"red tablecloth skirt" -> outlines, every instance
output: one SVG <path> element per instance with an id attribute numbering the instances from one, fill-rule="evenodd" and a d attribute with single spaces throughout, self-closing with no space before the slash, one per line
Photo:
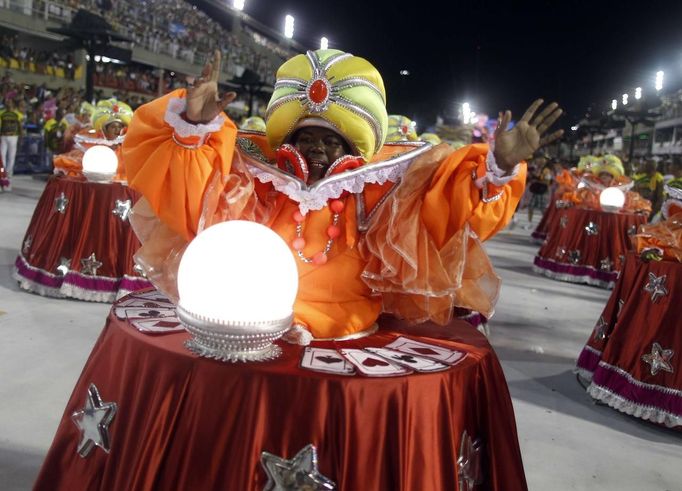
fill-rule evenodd
<path id="1" fill-rule="evenodd" d="M 21 246 L 21 250 L 16 260 L 13 275 L 23 289 L 47 296 L 72 298 L 91 301 L 110 302 L 132 291 L 149 287 L 150 283 L 134 270 L 133 255 L 140 245 L 127 219 L 126 208 L 133 205 L 140 195 L 121 183 L 96 183 L 77 178 L 53 177 L 48 182 L 39 200 Z"/>
<path id="2" fill-rule="evenodd" d="M 633 253 L 628 253 L 624 267 L 607 304 L 577 362 L 577 372 L 584 379 L 590 382 L 587 391 L 592 397 L 628 414 L 682 431 L 682 365 L 679 359 L 682 353 L 682 264 L 669 261 L 655 262 L 644 262 Z M 658 277 L 661 284 L 656 295 L 655 281 Z M 660 361 L 657 369 L 655 364 L 656 356 Z"/>
<path id="3" fill-rule="evenodd" d="M 387 378 L 348 377 L 313 372 L 299 367 L 302 348 L 282 343 L 283 355 L 275 361 L 245 364 L 230 364 L 197 357 L 185 349 L 186 332 L 156 336 L 144 335 L 111 314 L 67 405 L 58 430 L 35 485 L 36 490 L 262 490 L 267 480 L 259 461 L 263 450 L 290 459 L 307 444 L 314 444 L 318 451 L 320 473 L 334 481 L 340 491 L 468 490 L 458 486 L 458 460 L 463 432 L 483 442 L 480 458 L 482 481 L 475 489 L 511 491 L 527 489 L 518 442 L 512 405 L 504 376 L 496 356 L 485 337 L 460 319 L 445 328 L 433 325 L 412 327 L 407 331 L 393 319 L 381 319 L 379 333 L 356 341 L 314 343 L 324 348 L 383 346 L 401 334 L 465 351 L 468 355 L 458 364 L 443 372 Z M 80 434 L 70 415 L 84 406 L 88 386 L 95 383 L 104 402 L 116 402 L 119 408 L 109 427 L 110 453 L 95 448 L 85 459 L 76 454 Z"/>
<path id="4" fill-rule="evenodd" d="M 554 279 L 577 283 L 584 283 L 605 288 L 612 288 L 620 271 L 625 254 L 632 249 L 630 238 L 636 231 L 639 226 L 646 223 L 646 217 L 642 215 L 621 213 L 612 213 L 596 210 L 572 207 L 557 210 L 546 239 L 534 260 L 534 271 Z"/>
<path id="5" fill-rule="evenodd" d="M 558 211 L 556 204 L 556 199 L 552 198 L 549 203 L 542 216 L 541 220 L 531 235 L 535 242 L 542 243 L 547 237 L 550 226 L 553 223 Z"/>

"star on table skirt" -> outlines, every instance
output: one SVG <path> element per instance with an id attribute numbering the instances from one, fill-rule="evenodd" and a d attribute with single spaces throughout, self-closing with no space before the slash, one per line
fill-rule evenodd
<path id="1" fill-rule="evenodd" d="M 628 229 L 627 234 L 631 236 L 637 234 L 638 229 L 637 225 L 632 224 Z"/>
<path id="2" fill-rule="evenodd" d="M 481 455 L 482 443 L 480 439 L 472 440 L 465 429 L 461 439 L 459 456 L 457 462 L 459 489 L 461 491 L 473 491 L 476 485 L 481 483 Z"/>
<path id="3" fill-rule="evenodd" d="M 600 316 L 599 320 L 595 326 L 594 331 L 594 336 L 596 340 L 603 341 L 607 338 L 607 333 L 608 325 L 604 320 L 603 316 Z"/>
<path id="4" fill-rule="evenodd" d="M 568 254 L 569 262 L 575 265 L 579 263 L 581 259 L 581 251 L 579 250 L 570 250 Z"/>
<path id="5" fill-rule="evenodd" d="M 300 451 L 290 460 L 285 459 L 267 452 L 262 452 L 261 463 L 268 477 L 268 482 L 263 491 L 296 491 L 300 490 L 317 491 L 332 490 L 336 489 L 336 484 L 319 473 L 317 455 L 314 445 L 309 444 Z"/>
<path id="6" fill-rule="evenodd" d="M 567 215 L 562 215 L 560 219 L 560 227 L 562 228 L 566 228 L 568 224 L 569 220 L 569 219 Z"/>
<path id="7" fill-rule="evenodd" d="M 103 402 L 96 385 L 91 383 L 88 389 L 86 401 L 83 409 L 77 411 L 72 414 L 72 420 L 79 429 L 81 433 L 81 437 L 79 442 L 77 451 L 80 456 L 84 458 L 88 456 L 96 445 L 109 454 L 110 446 L 109 427 L 117 411 L 117 404 L 114 402 Z"/>
<path id="8" fill-rule="evenodd" d="M 564 259 L 564 258 L 567 253 L 567 249 L 564 247 L 558 247 L 555 253 L 555 257 L 558 259 Z"/>
<path id="9" fill-rule="evenodd" d="M 600 270 L 603 271 L 609 272 L 612 270 L 614 263 L 609 257 L 604 257 L 600 262 Z"/>
<path id="10" fill-rule="evenodd" d="M 663 349 L 659 343 L 654 342 L 652 346 L 651 352 L 642 356 L 642 361 L 650 365 L 650 372 L 652 376 L 656 375 L 661 370 L 674 374 L 674 370 L 670 362 L 675 352 L 671 349 Z"/>
<path id="11" fill-rule="evenodd" d="M 650 281 L 645 285 L 644 290 L 651 295 L 651 301 L 656 304 L 660 298 L 669 294 L 668 290 L 665 286 L 667 275 L 657 276 L 653 273 L 649 272 L 648 276 Z"/>
<path id="12" fill-rule="evenodd" d="M 56 270 L 56 274 L 61 277 L 65 276 L 68 272 L 70 268 L 71 264 L 71 259 L 63 257 L 60 257 L 60 262 L 59 266 L 57 266 Z"/>
<path id="13" fill-rule="evenodd" d="M 81 274 L 86 275 L 90 275 L 94 276 L 97 274 L 97 270 L 101 267 L 103 263 L 97 260 L 94 251 L 91 255 L 85 258 L 80 261 L 82 266 L 81 270 Z"/>
<path id="14" fill-rule="evenodd" d="M 588 236 L 593 236 L 598 235 L 599 231 L 599 226 L 594 222 L 590 221 L 584 228 Z"/>
<path id="15" fill-rule="evenodd" d="M 56 198 L 54 202 L 55 210 L 56 211 L 62 214 L 65 214 L 66 209 L 69 203 L 69 199 L 65 196 L 64 192 L 60 192 L 62 193 Z"/>
<path id="16" fill-rule="evenodd" d="M 31 235 L 28 235 L 25 240 L 22 247 L 22 254 L 27 255 L 30 250 L 32 243 L 33 239 Z"/>
<path id="17" fill-rule="evenodd" d="M 114 208 L 112 209 L 112 213 L 120 218 L 123 222 L 127 221 L 131 210 L 132 204 L 131 200 L 129 199 L 127 200 L 116 200 Z"/>

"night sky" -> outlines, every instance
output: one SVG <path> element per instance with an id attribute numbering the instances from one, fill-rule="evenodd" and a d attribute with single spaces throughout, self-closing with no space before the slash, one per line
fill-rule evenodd
<path id="1" fill-rule="evenodd" d="M 567 114 L 560 124 L 566 128 L 582 117 L 590 104 L 606 110 L 612 100 L 628 90 L 632 96 L 635 85 L 652 90 L 655 70 L 665 69 L 667 87 L 676 82 L 682 87 L 682 1 L 613 2 L 609 1 L 519 1 L 493 2 L 485 0 L 440 2 L 291 0 L 246 0 L 245 12 L 277 30 L 282 29 L 284 15 L 288 13 L 296 18 L 295 39 L 308 47 L 318 48 L 320 36 L 328 36 L 331 46 L 369 59 L 382 72 L 387 90 L 389 112 L 408 115 L 422 124 L 432 122 L 439 113 L 453 112 L 457 102 L 469 101 L 474 111 L 495 114 L 502 108 L 510 108 L 517 117 L 535 97 L 560 101 Z M 399 76 L 400 69 L 410 70 L 410 77 Z"/>

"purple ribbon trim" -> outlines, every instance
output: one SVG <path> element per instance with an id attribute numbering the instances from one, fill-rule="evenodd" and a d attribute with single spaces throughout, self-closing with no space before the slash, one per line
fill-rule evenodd
<path id="1" fill-rule="evenodd" d="M 617 281 L 618 272 L 614 271 L 609 272 L 598 270 L 591 266 L 583 266 L 560 263 L 550 260 L 545 259 L 537 255 L 534 260 L 534 264 L 538 267 L 559 274 L 565 274 L 580 277 L 584 277 L 586 276 L 607 283 Z"/>

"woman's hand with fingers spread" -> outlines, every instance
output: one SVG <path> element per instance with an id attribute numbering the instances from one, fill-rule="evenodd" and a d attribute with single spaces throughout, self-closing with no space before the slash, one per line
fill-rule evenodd
<path id="1" fill-rule="evenodd" d="M 186 97 L 187 103 L 185 116 L 188 121 L 192 123 L 207 123 L 213 120 L 217 116 L 224 111 L 228 104 L 236 98 L 236 92 L 228 92 L 221 96 L 219 95 L 218 80 L 221 68 L 221 56 L 220 51 L 215 51 L 214 55 L 211 61 L 207 62 L 203 69 L 200 77 L 196 79 L 192 87 L 188 88 Z"/>

